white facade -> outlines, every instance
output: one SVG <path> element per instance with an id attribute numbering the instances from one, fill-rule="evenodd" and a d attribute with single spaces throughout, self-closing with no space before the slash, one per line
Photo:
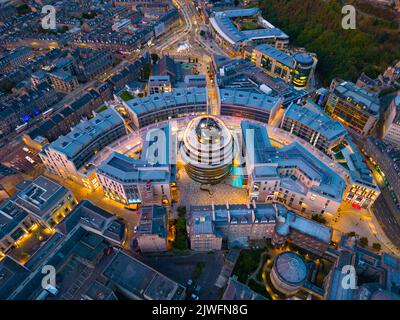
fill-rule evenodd
<path id="1" fill-rule="evenodd" d="M 383 129 L 383 141 L 396 147 L 400 148 L 400 96 L 397 96 L 391 103 L 387 112 L 385 115 L 385 121 Z"/>

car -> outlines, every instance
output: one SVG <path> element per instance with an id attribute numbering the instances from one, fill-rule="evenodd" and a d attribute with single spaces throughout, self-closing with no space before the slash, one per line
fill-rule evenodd
<path id="1" fill-rule="evenodd" d="M 189 279 L 187 283 L 188 286 L 191 286 L 193 284 L 193 280 L 191 279 Z"/>
<path id="2" fill-rule="evenodd" d="M 195 291 L 198 295 L 201 289 L 201 286 L 200 285 L 196 285 L 195 290 Z"/>
<path id="3" fill-rule="evenodd" d="M 190 300 L 199 300 L 199 296 L 197 296 L 197 295 L 193 293 L 190 298 L 192 299 Z"/>

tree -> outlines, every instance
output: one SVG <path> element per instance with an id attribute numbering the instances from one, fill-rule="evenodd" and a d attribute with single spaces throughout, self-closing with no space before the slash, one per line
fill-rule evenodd
<path id="1" fill-rule="evenodd" d="M 381 244 L 379 243 L 373 243 L 372 248 L 373 246 L 373 249 L 379 252 L 380 250 L 381 252 Z"/>
<path id="2" fill-rule="evenodd" d="M 2 82 L 1 86 L 1 90 L 6 93 L 10 93 L 15 86 L 15 83 L 12 81 L 8 79 L 6 79 Z"/>
<path id="3" fill-rule="evenodd" d="M 159 56 L 155 53 L 151 53 L 151 59 L 153 64 L 157 63 L 158 59 L 159 61 Z"/>
<path id="4" fill-rule="evenodd" d="M 199 35 L 200 33 L 200 36 L 204 37 L 205 35 L 205 31 L 204 30 L 200 30 Z"/>
<path id="5" fill-rule="evenodd" d="M 17 14 L 20 16 L 25 15 L 31 12 L 31 8 L 26 4 L 22 4 L 20 5 L 16 8 L 17 10 Z"/>
<path id="6" fill-rule="evenodd" d="M 240 4 L 240 0 L 234 0 L 234 4 L 236 7 Z"/>
<path id="7" fill-rule="evenodd" d="M 317 222 L 322 224 L 326 224 L 326 219 L 322 216 L 317 214 L 313 214 L 315 215 L 312 215 L 312 220 L 316 221 Z"/>
<path id="8" fill-rule="evenodd" d="M 351 237 L 355 237 L 356 235 L 357 234 L 353 231 L 350 232 L 346 234 L 348 235 L 346 236 Z"/>
<path id="9" fill-rule="evenodd" d="M 361 237 L 359 240 L 360 245 L 363 247 L 369 246 L 368 245 L 368 238 L 364 237 Z"/>

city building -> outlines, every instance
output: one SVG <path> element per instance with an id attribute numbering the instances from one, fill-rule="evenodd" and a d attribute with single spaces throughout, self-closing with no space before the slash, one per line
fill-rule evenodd
<path id="1" fill-rule="evenodd" d="M 298 143 L 294 142 L 279 149 L 272 146 L 265 126 L 247 121 L 242 121 L 241 125 L 246 163 L 247 177 L 247 187 L 250 200 L 284 203 L 291 208 L 304 212 L 315 214 L 336 213 L 341 203 L 345 187 L 345 181 L 335 172 Z"/>
<path id="2" fill-rule="evenodd" d="M 207 88 L 186 88 L 184 89 L 179 89 L 166 93 L 154 94 L 144 98 L 136 98 L 122 103 L 123 104 L 133 123 L 136 127 L 141 128 L 159 122 L 185 116 L 203 114 L 207 112 Z"/>
<path id="3" fill-rule="evenodd" d="M 115 255 L 112 245 L 100 235 L 88 231 L 81 227 L 73 229 L 67 236 L 61 238 L 50 246 L 45 248 L 44 253 L 40 248 L 40 252 L 41 257 L 32 257 L 31 260 L 40 259 L 34 263 L 28 262 L 24 267 L 29 269 L 28 275 L 24 275 L 24 281 L 10 291 L 8 295 L 7 299 L 12 300 L 76 300 L 87 299 L 87 295 L 93 299 L 93 284 L 97 282 L 103 283 L 107 283 L 107 279 L 101 277 L 101 273 Z M 42 285 L 43 274 L 42 271 L 45 265 L 52 265 L 57 271 L 57 285 L 53 288 L 50 283 L 45 289 Z M 110 289 L 106 290 L 100 286 L 97 299 L 102 300 L 110 296 Z"/>
<path id="4" fill-rule="evenodd" d="M 102 274 L 105 277 L 125 295 L 130 299 L 139 300 L 180 300 L 184 299 L 186 290 L 183 286 L 165 276 L 136 259 L 131 257 L 120 251 L 115 255 Z"/>
<path id="5" fill-rule="evenodd" d="M 229 247 L 247 247 L 250 241 L 271 239 L 273 235 L 274 231 L 276 215 L 275 208 L 270 204 L 254 204 L 250 206 L 238 204 L 215 205 L 213 204 L 209 206 L 191 206 L 190 211 L 190 217 L 188 222 L 189 230 L 189 236 L 192 250 L 202 251 L 215 250 L 221 250 L 222 240 L 226 238 Z"/>
<path id="6" fill-rule="evenodd" d="M 7 300 L 14 290 L 18 288 L 26 279 L 30 274 L 30 270 L 21 265 L 11 258 L 7 256 L 2 260 L 0 262 L 0 272 L 3 276 L 0 286 L 0 300 Z"/>
<path id="7" fill-rule="evenodd" d="M 304 104 L 292 103 L 285 111 L 281 122 L 280 127 L 294 135 L 299 137 L 308 142 L 316 148 L 328 154 L 330 153 L 330 149 L 343 141 L 347 134 L 346 129 L 337 121 L 332 120 L 318 105 L 314 104 L 311 100 L 307 100 Z"/>
<path id="8" fill-rule="evenodd" d="M 14 204 L 12 200 L 9 200 L 0 206 L 0 258 L 5 255 L 12 247 L 17 246 L 19 242 L 30 230 L 34 228 L 35 223 L 35 219 L 26 211 Z"/>
<path id="9" fill-rule="evenodd" d="M 277 247 L 281 247 L 289 241 L 294 244 L 306 250 L 319 256 L 323 256 L 324 252 L 327 250 L 331 243 L 333 233 L 333 229 L 315 221 L 296 214 L 280 204 L 276 206 L 277 212 L 277 217 L 274 231 L 272 239 L 272 243 Z"/>
<path id="10" fill-rule="evenodd" d="M 96 173 L 100 184 L 106 197 L 127 205 L 148 204 L 169 204 L 172 200 L 172 192 L 176 186 L 176 168 L 172 156 L 176 154 L 176 137 L 172 134 L 170 126 L 168 124 L 163 127 L 151 130 L 143 147 L 141 159 L 134 159 L 122 154 L 116 152 L 112 153 L 109 157 L 96 168 Z M 160 134 L 164 135 L 160 139 Z"/>
<path id="11" fill-rule="evenodd" d="M 270 238 L 277 248 L 282 247 L 288 241 L 317 255 L 323 255 L 330 245 L 333 233 L 333 229 L 310 219 L 304 217 L 291 211 L 281 204 L 254 203 L 250 205 L 240 204 L 213 204 L 206 206 L 191 206 L 188 221 L 188 233 L 192 250 L 201 251 L 217 250 L 221 249 L 222 241 L 227 241 L 228 247 L 247 247 L 256 241 L 265 241 Z"/>
<path id="12" fill-rule="evenodd" d="M 340 161 L 344 161 L 345 169 L 348 169 L 349 174 L 347 180 L 347 187 L 344 196 L 344 200 L 352 204 L 352 206 L 358 209 L 362 208 L 367 209 L 371 208 L 371 207 L 380 194 L 380 189 L 374 181 L 371 170 L 368 167 L 352 140 L 348 137 L 346 140 L 347 146 L 339 151 L 339 155 L 343 155 L 345 160 L 338 160 Z"/>
<path id="13" fill-rule="evenodd" d="M 190 121 L 185 130 L 183 138 L 183 147 L 181 150 L 181 156 L 182 160 L 185 164 L 185 169 L 192 180 L 205 184 L 217 184 L 224 180 L 229 173 L 233 161 L 234 149 L 234 145 L 232 135 L 224 123 L 218 118 L 208 115 L 194 118 Z"/>
<path id="14" fill-rule="evenodd" d="M 162 206 L 155 205 L 151 206 L 145 206 L 140 209 L 141 216 L 140 217 L 140 221 L 136 233 L 136 238 L 138 242 L 139 247 L 142 253 L 149 252 L 160 252 L 167 251 L 168 247 L 168 215 L 166 207 Z"/>
<path id="15" fill-rule="evenodd" d="M 63 136 L 61 136 L 56 140 L 43 148 L 39 155 L 47 170 L 65 179 L 71 179 L 91 189 L 97 187 L 97 181 L 94 181 L 95 176 L 91 175 L 85 177 L 90 161 L 95 154 L 109 144 L 126 134 L 126 129 L 122 117 L 114 110 L 110 108 L 98 114 L 93 118 L 87 121 L 83 122 L 72 128 L 71 132 Z"/>
<path id="16" fill-rule="evenodd" d="M 190 213 L 190 217 L 188 223 L 188 235 L 190 239 L 190 248 L 195 251 L 201 251 L 206 252 L 214 250 L 221 250 L 222 244 L 222 236 L 216 233 L 214 224 L 212 218 L 212 213 L 209 206 L 202 207 L 198 206 L 196 207 L 191 207 Z"/>
<path id="17" fill-rule="evenodd" d="M 42 225 L 52 228 L 68 215 L 76 205 L 76 201 L 74 196 L 70 190 L 43 176 L 40 176 L 31 182 L 25 180 L 17 186 L 17 190 L 19 190 L 15 196 L 10 199 L 14 205 L 27 212 Z"/>
<path id="18" fill-rule="evenodd" d="M 206 87 L 207 85 L 207 79 L 205 75 L 204 75 L 198 74 L 200 75 L 186 75 L 184 78 L 184 82 L 185 86 L 189 88 L 192 87 Z"/>
<path id="19" fill-rule="evenodd" d="M 299 52 L 291 54 L 279 50 L 274 47 L 267 44 L 262 44 L 253 48 L 251 55 L 252 62 L 256 64 L 256 66 L 263 68 L 267 74 L 276 77 L 278 77 L 289 83 L 293 83 L 295 87 L 302 88 L 307 87 L 310 80 L 314 75 L 317 63 L 317 59 L 306 52 Z"/>
<path id="20" fill-rule="evenodd" d="M 3 57 L 0 58 L 0 71 L 3 73 L 8 73 L 13 71 L 18 67 L 25 64 L 28 61 L 33 58 L 34 54 L 31 48 L 23 46 L 15 49 L 7 54 Z"/>
<path id="21" fill-rule="evenodd" d="M 219 93 L 220 101 L 220 114 L 223 116 L 228 116 L 254 120 L 264 123 L 269 123 L 270 119 L 274 118 L 275 115 L 282 105 L 283 99 L 279 97 L 275 97 L 260 93 L 254 93 L 230 89 L 221 89 Z"/>
<path id="22" fill-rule="evenodd" d="M 74 60 L 75 66 L 75 71 L 77 75 L 78 80 L 82 82 L 86 82 L 91 80 L 104 73 L 113 66 L 113 58 L 111 54 L 108 50 L 94 50 L 86 48 L 76 48 L 71 54 Z"/>
<path id="23" fill-rule="evenodd" d="M 248 45 L 254 45 L 262 43 L 268 43 L 277 48 L 284 48 L 289 43 L 289 36 L 264 19 L 261 15 L 261 10 L 257 8 L 250 8 L 246 9 L 235 9 L 217 12 L 214 12 L 210 18 L 210 22 L 216 42 L 221 48 L 231 56 L 241 56 L 243 53 L 243 46 Z M 250 24 L 251 28 L 247 28 Z"/>
<path id="24" fill-rule="evenodd" d="M 250 288 L 233 277 L 229 277 L 228 283 L 223 295 L 222 300 L 242 300 L 240 301 L 249 300 L 266 300 L 266 298 L 252 290 Z"/>
<path id="25" fill-rule="evenodd" d="M 172 91 L 172 87 L 170 78 L 169 74 L 165 76 L 150 76 L 148 82 L 148 93 L 149 95 L 161 93 L 170 92 Z"/>
<path id="26" fill-rule="evenodd" d="M 338 249 L 332 251 L 335 257 L 335 262 L 333 267 L 324 282 L 324 300 L 400 300 L 400 262 L 399 258 L 386 253 L 379 254 L 365 248 L 361 247 L 356 239 L 343 236 L 338 245 Z M 356 280 L 357 286 L 354 288 L 346 288 L 342 284 L 347 273 L 342 271 L 345 266 L 352 266 L 356 273 Z"/>
<path id="27" fill-rule="evenodd" d="M 353 132 L 363 137 L 370 135 L 374 129 L 379 119 L 380 102 L 378 97 L 357 86 L 351 82 L 334 79 L 331 84 L 330 93 L 325 110 L 333 119 L 340 122 Z"/>
<path id="28" fill-rule="evenodd" d="M 61 71 L 55 71 L 49 74 L 49 78 L 52 84 L 57 91 L 66 92 L 71 92 L 75 90 L 80 86 L 76 77 L 68 73 Z"/>
<path id="29" fill-rule="evenodd" d="M 385 143 L 393 145 L 395 147 L 400 149 L 400 96 L 396 96 L 391 103 L 388 108 L 385 114 L 385 121 L 383 127 L 383 140 Z"/>
<path id="30" fill-rule="evenodd" d="M 282 103 L 283 107 L 288 107 L 292 102 L 296 102 L 308 96 L 308 92 L 303 89 L 297 89 L 291 84 L 286 82 L 279 78 L 271 76 L 264 72 L 263 68 L 257 66 L 247 59 L 231 59 L 224 56 L 214 55 L 211 65 L 215 75 L 215 82 L 221 90 L 224 89 L 230 89 L 236 91 L 254 93 L 270 97 L 268 98 L 282 99 Z"/>
<path id="31" fill-rule="evenodd" d="M 124 223 L 116 218 L 113 214 L 104 210 L 87 200 L 83 200 L 74 208 L 70 214 L 57 225 L 57 229 L 61 232 L 60 233 L 66 236 L 75 228 L 77 228 L 78 225 L 89 231 L 100 235 L 115 246 L 122 246 L 125 239 L 125 231 L 126 227 Z"/>

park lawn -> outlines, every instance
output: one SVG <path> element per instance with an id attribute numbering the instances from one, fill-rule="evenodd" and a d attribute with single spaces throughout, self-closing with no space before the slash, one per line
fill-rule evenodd
<path id="1" fill-rule="evenodd" d="M 259 27 L 257 23 L 252 21 L 246 21 L 241 24 L 241 29 L 244 30 L 254 30 L 259 29 Z"/>
<path id="2" fill-rule="evenodd" d="M 263 249 L 258 249 L 254 250 L 248 249 L 243 249 L 240 254 L 237 262 L 233 271 L 233 274 L 237 275 L 240 282 L 245 283 L 250 275 L 256 270 L 259 264 L 262 252 L 265 250 Z"/>
<path id="3" fill-rule="evenodd" d="M 125 91 L 121 93 L 120 98 L 124 101 L 128 101 L 133 99 L 135 97 L 132 94 L 126 91 Z"/>

